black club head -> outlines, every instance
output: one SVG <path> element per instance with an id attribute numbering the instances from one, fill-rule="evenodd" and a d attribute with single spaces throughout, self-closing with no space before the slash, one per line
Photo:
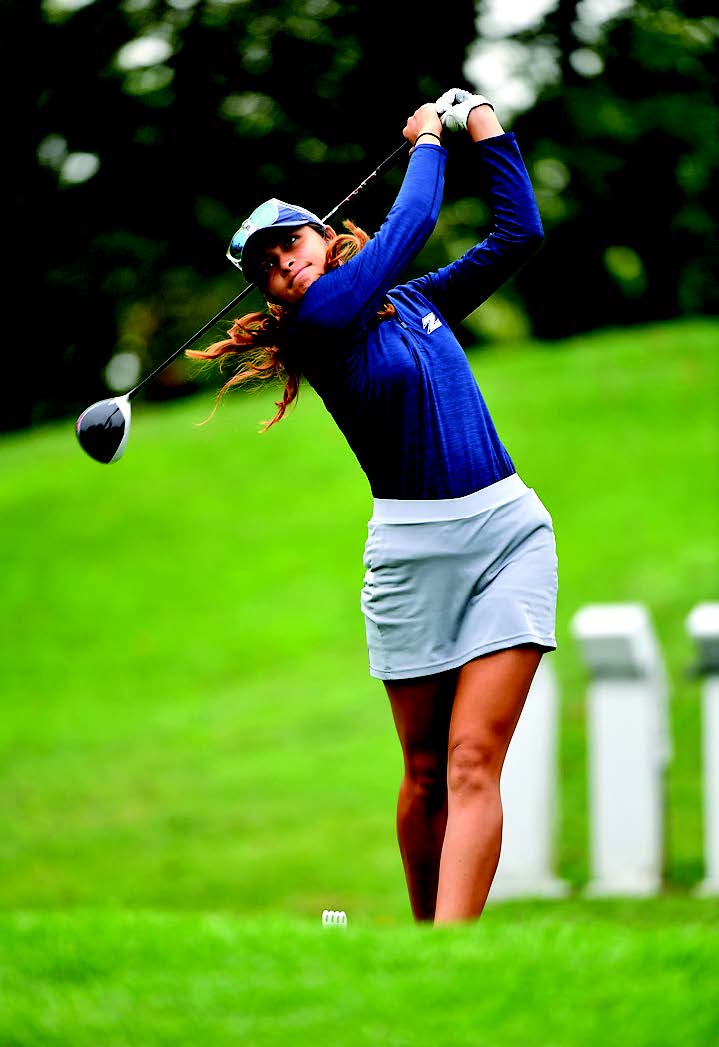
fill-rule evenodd
<path id="1" fill-rule="evenodd" d="M 87 454 L 100 463 L 109 464 L 118 460 L 122 457 L 129 436 L 131 417 L 131 410 L 128 396 L 123 396 L 97 402 L 86 409 L 79 417 L 76 423 L 76 434 L 80 444 Z"/>

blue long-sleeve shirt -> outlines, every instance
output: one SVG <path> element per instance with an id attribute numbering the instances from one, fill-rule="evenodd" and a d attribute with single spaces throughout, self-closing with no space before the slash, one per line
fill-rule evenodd
<path id="1" fill-rule="evenodd" d="M 291 348 L 296 352 L 304 375 L 323 400 L 367 475 L 374 497 L 398 499 L 439 499 L 465 496 L 517 471 L 499 436 L 465 354 L 450 328 L 478 307 L 533 255 L 544 236 L 534 194 L 513 132 L 480 141 L 473 146 L 493 210 L 495 226 L 489 236 L 450 265 L 401 285 L 396 283 L 432 233 L 441 208 L 446 151 L 427 142 L 414 149 L 399 195 L 379 231 L 353 259 L 314 282 L 301 299 L 289 328 Z M 380 321 L 375 314 L 386 300 L 395 305 L 396 317 Z"/>

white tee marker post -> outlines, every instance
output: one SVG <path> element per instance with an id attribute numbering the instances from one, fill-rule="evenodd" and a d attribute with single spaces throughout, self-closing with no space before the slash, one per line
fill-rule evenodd
<path id="1" fill-rule="evenodd" d="M 672 755 L 668 705 L 669 689 L 664 665 L 648 612 L 642 604 L 598 604 L 582 607 L 571 621 L 571 629 L 580 646 L 591 679 L 588 688 L 588 749 L 591 861 L 592 878 L 583 892 L 589 896 L 649 896 L 658 893 L 662 884 L 664 852 L 664 771 Z"/>
<path id="2" fill-rule="evenodd" d="M 557 800 L 557 760 L 558 704 L 555 674 L 545 655 L 540 663 L 506 756 L 500 784 L 503 810 L 503 835 L 500 859 L 487 903 L 520 897 L 564 897 L 568 892 L 568 885 L 553 875 L 555 829 Z"/>
<path id="3" fill-rule="evenodd" d="M 694 889 L 697 896 L 719 895 L 719 603 L 706 602 L 695 606 L 686 620 L 687 631 L 696 643 L 698 655 L 697 673 L 704 678 L 702 701 L 702 748 L 705 879 Z"/>

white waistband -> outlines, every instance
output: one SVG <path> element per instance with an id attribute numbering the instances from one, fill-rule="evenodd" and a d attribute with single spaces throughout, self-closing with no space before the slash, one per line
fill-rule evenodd
<path id="1" fill-rule="evenodd" d="M 372 521 L 386 523 L 425 522 L 468 518 L 511 501 L 530 490 L 519 476 L 515 473 L 480 490 L 459 498 L 420 500 L 390 499 L 374 498 Z"/>

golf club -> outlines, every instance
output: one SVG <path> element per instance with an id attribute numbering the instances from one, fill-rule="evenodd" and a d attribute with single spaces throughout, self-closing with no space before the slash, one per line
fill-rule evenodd
<path id="1" fill-rule="evenodd" d="M 199 338 L 249 294 L 257 285 L 249 284 L 238 295 L 216 314 L 168 358 L 145 377 L 141 382 L 128 392 L 120 396 L 99 401 L 91 405 L 78 417 L 75 427 L 77 438 L 84 451 L 95 460 L 104 464 L 115 462 L 122 457 L 128 440 L 131 420 L 131 401 L 137 393 L 165 369 Z M 408 148 L 409 142 L 405 141 L 376 167 L 373 172 L 323 218 L 324 225 L 351 200 L 384 172 Z"/>

